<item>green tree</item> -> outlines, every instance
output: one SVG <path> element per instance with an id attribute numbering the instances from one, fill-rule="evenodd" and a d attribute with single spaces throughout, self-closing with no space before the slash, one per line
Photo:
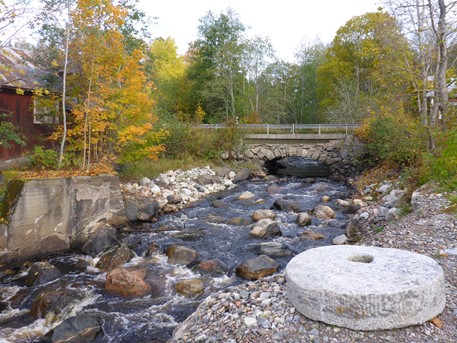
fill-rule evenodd
<path id="1" fill-rule="evenodd" d="M 199 38 L 191 45 L 189 56 L 188 80 L 191 85 L 191 97 L 194 111 L 200 103 L 207 115 L 216 118 L 222 118 L 226 120 L 234 120 L 239 110 L 245 75 L 241 66 L 244 49 L 243 40 L 243 35 L 245 28 L 235 13 L 230 8 L 226 13 L 222 13 L 217 17 L 211 12 L 201 19 L 198 29 Z"/>
<path id="2" fill-rule="evenodd" d="M 155 102 L 155 106 L 156 110 L 159 115 L 166 114 L 171 114 L 176 115 L 186 112 L 183 96 L 186 90 L 186 82 L 185 78 L 186 68 L 184 57 L 178 55 L 176 43 L 171 37 L 164 39 L 160 38 L 154 40 L 149 48 L 147 55 L 148 59 L 147 66 L 148 76 L 154 85 L 152 95 Z"/>

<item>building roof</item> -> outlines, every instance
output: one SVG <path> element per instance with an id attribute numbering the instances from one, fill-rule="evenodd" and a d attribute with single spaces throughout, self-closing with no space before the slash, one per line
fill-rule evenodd
<path id="1" fill-rule="evenodd" d="M 40 72 L 31 62 L 31 57 L 30 53 L 23 50 L 11 47 L 0 47 L 0 86 L 5 87 L 28 89 L 34 89 L 38 87 L 44 87 L 44 82 L 42 78 L 43 72 Z"/>

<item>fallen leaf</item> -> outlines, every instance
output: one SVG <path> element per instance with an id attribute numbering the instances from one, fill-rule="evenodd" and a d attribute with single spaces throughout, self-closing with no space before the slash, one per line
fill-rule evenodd
<path id="1" fill-rule="evenodd" d="M 444 325 L 442 321 L 437 317 L 436 317 L 432 319 L 431 322 L 434 325 L 438 328 L 441 329 L 443 326 Z"/>

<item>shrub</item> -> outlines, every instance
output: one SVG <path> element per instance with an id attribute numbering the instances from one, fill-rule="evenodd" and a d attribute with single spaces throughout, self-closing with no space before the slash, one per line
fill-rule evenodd
<path id="1" fill-rule="evenodd" d="M 366 120 L 362 127 L 356 130 L 356 136 L 366 144 L 369 155 L 376 162 L 386 162 L 395 163 L 403 165 L 415 165 L 419 159 L 422 153 L 426 148 L 426 135 L 424 130 L 417 121 L 402 114 L 395 116 L 391 114 L 384 114 L 371 117 Z"/>
<path id="2" fill-rule="evenodd" d="M 424 183 L 430 180 L 433 180 L 438 182 L 448 190 L 453 190 L 457 189 L 457 128 L 445 132 L 438 135 L 436 142 L 437 142 L 437 150 L 424 154 L 423 162 L 420 171 L 420 182 Z"/>
<path id="3" fill-rule="evenodd" d="M 56 151 L 52 149 L 46 149 L 41 146 L 35 146 L 30 156 L 31 164 L 33 168 L 42 170 L 47 169 L 56 169 L 58 165 L 58 155 Z"/>

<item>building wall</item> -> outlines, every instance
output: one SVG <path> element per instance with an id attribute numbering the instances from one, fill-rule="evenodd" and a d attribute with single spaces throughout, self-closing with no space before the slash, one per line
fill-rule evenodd
<path id="1" fill-rule="evenodd" d="M 27 139 L 25 148 L 15 144 L 11 148 L 7 149 L 3 147 L 0 147 L 0 161 L 7 160 L 21 156 L 25 152 L 31 150 L 34 145 L 39 144 L 46 144 L 45 138 L 50 132 L 51 128 L 46 125 L 38 124 L 34 124 L 33 119 L 33 102 L 31 93 L 26 91 L 24 95 L 16 94 L 15 89 L 2 88 L 0 91 L 0 113 L 7 113 L 11 115 L 10 117 L 0 119 L 11 122 L 20 129 Z"/>

